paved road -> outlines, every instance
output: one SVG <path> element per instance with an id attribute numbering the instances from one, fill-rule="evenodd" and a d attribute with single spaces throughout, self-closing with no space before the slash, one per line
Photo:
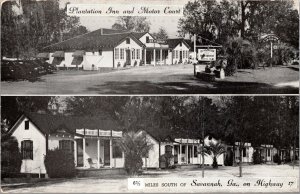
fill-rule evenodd
<path id="1" fill-rule="evenodd" d="M 258 70 L 247 70 L 238 72 L 235 76 L 228 77 L 224 80 L 219 80 L 215 82 L 207 82 L 199 80 L 193 76 L 193 65 L 176 65 L 172 66 L 155 66 L 137 67 L 129 69 L 115 71 L 107 73 L 75 71 L 60 71 L 55 74 L 42 76 L 40 79 L 33 81 L 1 82 L 1 88 L 2 94 L 93 94 L 261 94 L 284 93 L 298 93 L 299 89 L 299 72 L 291 69 L 286 68 L 278 69 L 274 68 L 270 71 Z M 269 77 L 264 75 L 271 75 Z"/>
<path id="2" fill-rule="evenodd" d="M 146 171 L 144 175 L 138 178 L 164 178 L 164 180 L 170 180 L 178 178 L 190 178 L 209 181 L 215 181 L 219 179 L 233 179 L 248 182 L 246 181 L 254 180 L 250 178 L 262 178 L 273 177 L 277 177 L 277 179 L 282 180 L 287 179 L 287 177 L 297 177 L 299 182 L 299 167 L 292 168 L 290 165 L 247 165 L 243 167 L 243 177 L 238 177 L 239 171 L 239 167 L 219 167 L 219 169 L 213 169 L 210 167 L 206 167 L 205 174 L 205 179 L 201 179 L 201 169 L 182 169 L 176 170 Z M 44 192 L 49 193 L 53 192 L 60 193 L 68 192 L 69 193 L 90 193 L 111 192 L 115 193 L 120 192 L 139 192 L 139 190 L 128 190 L 127 185 L 127 177 L 103 177 L 99 178 L 84 178 L 60 181 L 61 182 L 40 183 L 34 186 L 12 189 L 4 189 L 4 191 L 11 193 L 42 193 Z M 166 190 L 166 192 L 192 192 L 186 189 L 184 190 L 172 189 L 174 190 Z M 212 192 L 211 189 L 204 190 L 202 187 L 198 192 Z M 162 192 L 162 190 L 157 190 L 153 189 L 147 190 L 149 192 Z M 218 192 L 225 192 L 224 188 L 219 188 Z M 287 189 L 281 191 L 295 191 L 295 189 Z M 272 188 L 268 188 L 275 191 L 280 191 Z"/>

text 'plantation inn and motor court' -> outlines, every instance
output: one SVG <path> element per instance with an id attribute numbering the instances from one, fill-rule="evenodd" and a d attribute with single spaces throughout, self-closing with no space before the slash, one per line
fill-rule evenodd
<path id="1" fill-rule="evenodd" d="M 170 39 L 163 41 L 156 40 L 149 32 L 140 32 L 142 33 L 101 28 L 97 30 L 45 47 L 41 53 L 39 53 L 37 57 L 46 60 L 59 68 L 79 68 L 85 70 L 92 70 L 109 69 L 128 66 L 157 65 L 167 65 L 183 63 L 187 63 L 189 58 L 189 52 L 191 47 L 188 41 L 182 38 Z"/>

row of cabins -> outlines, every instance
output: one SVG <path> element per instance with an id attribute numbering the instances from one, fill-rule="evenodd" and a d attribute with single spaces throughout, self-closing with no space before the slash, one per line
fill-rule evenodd
<path id="1" fill-rule="evenodd" d="M 189 52 L 191 48 L 188 41 L 182 38 L 172 39 L 167 39 L 166 41 L 162 42 L 157 41 L 149 32 L 144 32 L 140 33 L 101 28 L 97 30 L 48 46 L 43 48 L 42 52 L 37 55 L 37 58 L 43 59 L 59 68 L 63 68 L 67 69 L 78 68 L 85 70 L 93 70 L 110 69 L 128 66 L 157 65 L 168 65 L 182 63 L 187 63 L 189 58 Z"/>
<path id="2" fill-rule="evenodd" d="M 34 174 L 47 174 L 44 163 L 44 158 L 48 151 L 58 148 L 70 151 L 74 156 L 74 162 L 77 169 L 81 169 L 118 168 L 123 168 L 124 164 L 124 154 L 118 143 L 123 136 L 123 132 L 115 121 L 106 117 L 77 117 L 54 115 L 34 113 L 25 113 L 19 117 L 15 124 L 10 129 L 8 133 L 15 137 L 19 144 L 23 157 L 21 169 L 21 173 Z M 143 158 L 143 167 L 148 168 L 161 168 L 159 157 L 167 153 L 172 153 L 174 156 L 174 164 L 179 166 L 197 164 L 202 164 L 202 156 L 199 154 L 202 144 L 199 139 L 177 138 L 171 138 L 170 136 L 162 137 L 158 134 L 150 133 L 146 131 L 140 131 L 137 133 L 145 133 L 148 142 L 153 145 L 152 149 Z M 243 162 L 251 163 L 254 150 L 251 144 L 247 144 L 241 153 L 235 149 L 235 158 L 238 163 L 239 158 L 239 154 L 243 155 Z M 266 156 L 265 160 L 271 162 L 277 150 L 270 145 L 261 146 L 262 156 Z M 213 137 L 207 136 L 204 140 L 205 145 L 218 142 Z M 211 165 L 213 161 L 210 156 L 205 156 L 204 161 L 204 165 Z M 218 164 L 223 165 L 227 153 L 221 155 L 218 159 Z M 281 155 L 282 158 L 286 154 L 292 154 L 284 151 Z M 227 151 L 231 149 L 231 146 L 226 146 Z"/>

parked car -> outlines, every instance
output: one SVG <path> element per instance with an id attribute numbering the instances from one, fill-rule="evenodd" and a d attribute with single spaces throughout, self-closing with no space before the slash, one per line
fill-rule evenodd
<path id="1" fill-rule="evenodd" d="M 29 75 L 30 76 L 23 67 L 14 61 L 2 60 L 1 63 L 1 81 L 6 80 L 21 80 L 28 79 Z"/>
<path id="2" fill-rule="evenodd" d="M 45 68 L 41 63 L 42 62 L 40 62 L 36 60 L 31 60 L 29 61 L 34 67 L 35 68 L 39 69 L 38 70 L 39 75 L 43 75 L 47 73 L 46 69 Z"/>
<path id="3" fill-rule="evenodd" d="M 23 61 L 17 61 L 20 63 L 25 67 L 27 72 L 31 72 L 31 73 L 33 77 L 37 77 L 44 73 L 46 71 L 41 67 L 38 65 L 34 63 L 30 60 L 25 60 Z"/>
<path id="4" fill-rule="evenodd" d="M 48 62 L 40 60 L 35 60 L 38 61 L 39 64 L 45 68 L 47 74 L 48 73 L 54 73 L 56 70 L 57 72 L 57 70 L 56 66 L 48 63 Z"/>

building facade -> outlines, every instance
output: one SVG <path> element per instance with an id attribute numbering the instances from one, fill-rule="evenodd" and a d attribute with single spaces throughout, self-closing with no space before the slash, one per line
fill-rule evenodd
<path id="1" fill-rule="evenodd" d="M 123 132 L 116 122 L 106 116 L 94 118 L 53 115 L 33 113 L 26 113 L 19 117 L 16 123 L 10 128 L 9 133 L 17 139 L 23 157 L 21 169 L 21 173 L 36 174 L 47 174 L 44 162 L 44 158 L 49 150 L 60 149 L 68 150 L 74 154 L 74 163 L 77 169 L 81 169 L 120 168 L 124 168 L 124 153 L 119 146 L 119 142 L 123 136 Z M 202 144 L 200 139 L 195 139 L 162 137 L 158 134 L 153 134 L 146 131 L 140 131 L 136 133 L 145 133 L 148 142 L 152 144 L 152 148 L 146 156 L 142 158 L 144 168 L 159 168 L 163 167 L 160 162 L 163 155 L 168 153 L 174 156 L 172 164 L 180 166 L 185 165 L 198 165 L 202 164 L 202 156 L 201 154 Z M 236 148 L 234 151 L 235 162 L 239 162 L 240 154 L 242 155 L 242 162 L 247 163 L 253 162 L 252 158 L 254 150 L 250 143 L 246 143 L 241 153 Z M 272 162 L 274 154 L 279 153 L 282 158 L 284 154 L 292 154 L 285 152 L 280 154 L 272 145 L 262 145 L 260 152 L 262 156 L 266 156 L 265 161 Z M 204 145 L 221 142 L 208 135 L 204 140 Z M 218 165 L 224 165 L 225 158 L 227 153 L 220 155 L 217 159 Z M 204 160 L 204 165 L 211 165 L 213 162 L 212 157 L 205 155 Z M 233 147 L 223 144 L 227 150 Z M 238 146 L 238 142 L 236 142 L 236 147 Z"/>
<path id="2" fill-rule="evenodd" d="M 51 64 L 55 65 L 61 69 L 74 69 L 93 70 L 110 69 L 122 67 L 130 67 L 146 65 L 170 65 L 188 62 L 189 45 L 182 39 L 169 39 L 166 41 L 161 42 L 157 40 L 148 32 L 136 33 L 138 32 L 131 32 L 101 28 L 101 29 L 84 34 L 61 42 L 50 45 L 44 48 L 42 52 L 37 55 L 38 58 L 43 58 Z"/>

